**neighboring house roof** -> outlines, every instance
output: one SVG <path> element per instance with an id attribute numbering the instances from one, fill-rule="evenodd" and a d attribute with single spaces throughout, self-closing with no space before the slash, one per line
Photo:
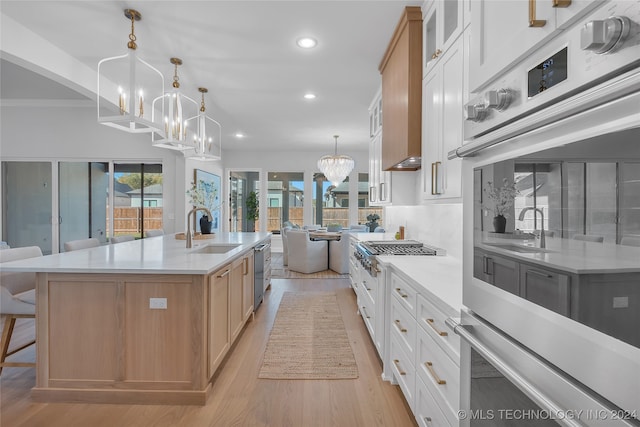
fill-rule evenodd
<path id="1" fill-rule="evenodd" d="M 154 195 L 158 195 L 162 196 L 163 193 L 162 188 L 162 184 L 154 184 L 144 188 L 144 194 L 147 196 Z M 131 195 L 136 195 L 141 193 L 141 189 L 136 189 L 126 192 Z"/>
<path id="2" fill-rule="evenodd" d="M 334 193 L 343 193 L 348 194 L 349 184 L 349 182 L 341 182 L 336 188 L 331 191 Z M 368 186 L 368 182 L 358 182 L 358 193 L 361 193 L 368 194 L 369 189 Z"/>
<path id="3" fill-rule="evenodd" d="M 268 190 L 279 191 L 283 191 L 283 189 L 282 182 L 274 181 L 269 181 L 268 184 Z M 289 185 L 288 190 L 290 192 L 303 192 L 303 190 L 293 185 Z"/>

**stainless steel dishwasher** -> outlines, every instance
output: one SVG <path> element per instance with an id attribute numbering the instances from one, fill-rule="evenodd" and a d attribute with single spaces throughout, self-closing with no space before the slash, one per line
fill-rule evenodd
<path id="1" fill-rule="evenodd" d="M 254 313 L 257 309 L 262 302 L 264 297 L 264 290 L 270 278 L 270 261 L 271 243 L 264 243 L 255 247 L 254 262 Z"/>

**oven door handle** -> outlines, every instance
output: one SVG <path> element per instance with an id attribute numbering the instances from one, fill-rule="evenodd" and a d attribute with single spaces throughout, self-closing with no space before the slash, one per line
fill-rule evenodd
<path id="1" fill-rule="evenodd" d="M 444 323 L 449 327 L 483 357 L 497 369 L 509 380 L 540 405 L 542 405 L 552 413 L 557 414 L 565 413 L 565 410 L 559 407 L 549 398 L 519 374 L 505 362 L 494 354 L 493 352 L 477 339 L 475 335 L 466 326 L 461 324 L 458 320 L 449 317 Z M 572 427 L 580 427 L 582 424 L 568 418 L 556 419 L 556 421 L 564 425 Z"/>

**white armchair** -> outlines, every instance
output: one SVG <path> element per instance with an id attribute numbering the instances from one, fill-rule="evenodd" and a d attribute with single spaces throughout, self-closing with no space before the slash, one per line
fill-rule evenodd
<path id="1" fill-rule="evenodd" d="M 96 238 L 89 238 L 87 239 L 83 239 L 68 241 L 64 243 L 64 251 L 67 252 L 78 250 L 86 249 L 100 246 L 100 241 Z"/>
<path id="2" fill-rule="evenodd" d="M 110 240 L 112 244 L 115 244 L 130 241 L 134 241 L 136 236 L 132 235 L 121 235 L 119 236 L 113 236 Z"/>
<path id="3" fill-rule="evenodd" d="M 328 265 L 328 241 L 311 241 L 307 231 L 287 230 L 288 250 L 288 266 L 289 270 L 307 274 L 326 270 Z"/>
<path id="4" fill-rule="evenodd" d="M 5 319 L 0 346 L 0 374 L 4 366 L 19 367 L 33 367 L 36 363 L 20 362 L 5 362 L 6 357 L 18 352 L 35 343 L 35 340 L 9 351 L 9 346 L 15 324 L 17 318 L 35 318 L 35 291 L 36 277 L 35 273 L 23 272 L 12 272 L 0 271 L 0 313 Z M 41 249 L 36 246 L 0 250 L 0 263 L 42 256 Z"/>
<path id="5" fill-rule="evenodd" d="M 342 235 L 340 240 L 333 240 L 329 242 L 329 268 L 335 272 L 341 274 L 345 274 L 349 273 L 350 238 L 348 232 L 342 231 Z"/>
<path id="6" fill-rule="evenodd" d="M 293 228 L 289 226 L 285 226 L 281 228 L 281 235 L 283 247 L 283 266 L 287 266 L 288 264 L 288 247 L 287 232 Z"/>

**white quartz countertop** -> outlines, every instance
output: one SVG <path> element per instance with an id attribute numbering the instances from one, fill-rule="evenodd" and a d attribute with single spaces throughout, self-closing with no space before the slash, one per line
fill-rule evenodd
<path id="1" fill-rule="evenodd" d="M 223 266 L 233 259 L 249 250 L 268 238 L 272 234 L 267 232 L 258 232 L 254 233 L 217 233 L 213 239 L 193 240 L 193 248 L 187 249 L 185 240 L 178 240 L 171 234 L 115 244 L 109 244 L 93 248 L 4 263 L 0 266 L 6 271 L 68 273 L 106 273 L 145 274 L 208 274 Z M 239 245 L 226 253 L 199 253 L 205 246 L 234 245 Z"/>
<path id="2" fill-rule="evenodd" d="M 521 241 L 483 236 L 481 243 L 475 245 L 479 248 L 522 261 L 575 274 L 622 273 L 633 273 L 640 272 L 640 248 L 616 244 L 591 242 L 559 238 L 546 238 L 545 248 L 534 252 L 520 252 L 520 250 L 527 250 L 527 245 Z"/>
<path id="3" fill-rule="evenodd" d="M 378 256 L 376 257 L 381 264 L 392 267 L 399 273 L 422 287 L 434 298 L 449 306 L 457 312 L 463 307 L 462 298 L 462 275 L 463 266 L 461 260 L 450 256 Z"/>

